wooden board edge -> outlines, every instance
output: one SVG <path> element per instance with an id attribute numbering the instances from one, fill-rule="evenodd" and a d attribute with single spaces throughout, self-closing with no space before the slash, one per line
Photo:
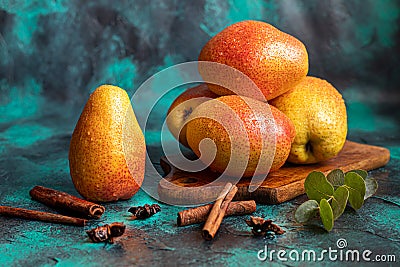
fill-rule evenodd
<path id="1" fill-rule="evenodd" d="M 304 186 L 305 177 L 290 184 L 284 185 L 277 188 L 272 188 L 264 187 L 263 190 L 257 190 L 249 194 L 244 192 L 244 191 L 248 190 L 248 187 L 240 187 L 235 200 L 247 200 L 254 199 L 257 203 L 264 204 L 279 204 L 288 201 L 305 193 Z M 366 144 L 360 144 L 361 145 L 370 147 L 376 149 L 380 155 L 379 161 L 375 161 L 371 166 L 371 162 L 368 158 L 361 160 L 350 168 L 343 170 L 346 172 L 355 169 L 363 169 L 369 171 L 379 168 L 384 167 L 390 160 L 390 152 L 388 148 L 382 147 Z M 168 178 L 169 174 L 173 171 L 168 163 L 164 162 L 165 159 L 160 159 L 160 163 L 163 170 L 165 174 L 164 178 Z M 160 190 L 163 185 L 159 184 L 159 194 L 161 193 Z M 332 170 L 322 172 L 326 175 Z M 359 144 L 355 142 L 347 141 L 348 142 Z M 293 188 L 298 188 L 298 189 L 293 191 Z M 165 190 L 166 188 L 162 188 Z M 288 193 L 290 190 L 290 194 Z"/>

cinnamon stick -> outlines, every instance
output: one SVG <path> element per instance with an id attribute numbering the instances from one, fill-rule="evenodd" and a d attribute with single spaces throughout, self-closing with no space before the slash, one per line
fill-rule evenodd
<path id="1" fill-rule="evenodd" d="M 85 200 L 74 196 L 67 193 L 52 189 L 41 186 L 36 186 L 29 192 L 32 199 L 36 200 L 48 206 L 56 209 L 62 212 L 68 212 L 88 218 L 95 218 L 97 219 L 101 217 L 105 210 L 103 206 Z"/>
<path id="2" fill-rule="evenodd" d="M 2 215 L 14 218 L 20 218 L 30 220 L 34 220 L 48 222 L 63 224 L 74 225 L 79 226 L 83 226 L 86 224 L 86 220 L 84 219 L 66 216 L 62 215 L 39 211 L 19 208 L 12 207 L 6 206 L 0 206 L 0 215 Z"/>
<path id="3" fill-rule="evenodd" d="M 211 209 L 214 204 L 209 204 L 194 208 L 181 211 L 178 213 L 177 222 L 177 226 L 185 226 L 193 224 L 201 223 L 206 221 Z M 256 211 L 256 203 L 253 199 L 248 201 L 234 201 L 229 204 L 225 214 L 225 216 L 229 216 L 242 215 L 250 214 Z"/>
<path id="4" fill-rule="evenodd" d="M 215 202 L 210 212 L 205 224 L 203 228 L 202 235 L 204 239 L 209 240 L 213 239 L 215 235 L 219 228 L 225 214 L 230 202 L 231 202 L 237 191 L 238 190 L 236 186 L 231 184 L 232 183 L 227 183 L 217 200 Z"/>

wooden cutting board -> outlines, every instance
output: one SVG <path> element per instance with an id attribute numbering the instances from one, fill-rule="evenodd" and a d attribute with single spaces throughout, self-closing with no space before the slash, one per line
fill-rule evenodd
<path id="1" fill-rule="evenodd" d="M 383 166 L 387 164 L 390 158 L 390 153 L 388 149 L 381 147 L 362 144 L 350 141 L 346 141 L 344 147 L 337 157 L 321 163 L 309 165 L 301 165 L 287 164 L 278 170 L 269 174 L 266 179 L 258 189 L 251 193 L 247 190 L 250 183 L 250 178 L 241 179 L 237 185 L 239 189 L 234 200 L 247 200 L 254 199 L 257 203 L 277 204 L 294 198 L 304 193 L 304 182 L 306 177 L 310 172 L 316 170 L 328 174 L 331 170 L 339 168 L 345 172 L 356 169 L 372 170 Z M 219 174 L 213 172 L 208 169 L 195 173 L 183 171 L 172 166 L 164 156 L 160 161 L 162 167 L 166 175 L 159 183 L 158 193 L 161 199 L 167 199 L 168 203 L 183 204 L 189 202 L 193 204 L 205 202 L 217 196 L 221 189 L 225 185 L 223 181 L 215 186 L 204 189 L 199 189 L 200 186 L 210 183 L 218 178 Z"/>

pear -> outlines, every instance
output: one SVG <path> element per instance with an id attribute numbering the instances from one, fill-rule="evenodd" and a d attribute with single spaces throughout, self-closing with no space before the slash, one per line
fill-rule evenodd
<path id="1" fill-rule="evenodd" d="M 308 164 L 315 163 L 330 159 L 338 154 L 341 150 L 345 142 L 347 133 L 347 116 L 345 104 L 341 95 L 331 84 L 324 80 L 318 78 L 307 76 L 302 81 L 289 91 L 274 99 L 269 102 L 288 116 L 294 124 L 296 131 L 296 135 L 287 161 L 299 164 Z"/>
<path id="2" fill-rule="evenodd" d="M 265 22 L 249 20 L 233 24 L 224 29 L 207 42 L 200 52 L 199 61 L 209 61 L 224 64 L 239 70 L 250 78 L 262 92 L 266 100 L 272 99 L 287 91 L 307 75 L 308 69 L 308 54 L 304 45 L 301 41 Z M 220 76 L 225 75 L 212 70 L 212 66 L 205 64 L 199 64 L 199 71 L 205 80 L 213 80 Z M 209 84 L 210 90 L 219 95 L 227 95 L 234 93 L 227 88 L 213 84 Z M 235 93 L 244 96 L 253 97 L 251 90 L 244 85 L 239 87 Z M 238 83 L 243 82 L 239 80 L 234 81 L 233 87 Z"/>
<path id="3" fill-rule="evenodd" d="M 166 122 L 169 129 L 176 139 L 182 144 L 188 148 L 188 144 L 186 138 L 186 123 L 190 115 L 197 106 L 206 101 L 219 96 L 209 90 L 206 84 L 202 84 L 188 89 L 182 93 L 174 100 L 169 109 Z"/>
<path id="4" fill-rule="evenodd" d="M 287 116 L 275 108 L 263 102 L 251 98 L 234 95 L 229 95 L 206 101 L 195 108 L 188 121 L 186 134 L 187 142 L 196 155 L 212 170 L 221 173 L 225 172 L 228 176 L 239 177 L 249 177 L 255 175 L 263 175 L 280 168 L 285 162 L 289 154 L 292 142 L 295 135 L 294 126 Z M 214 145 L 216 149 L 216 154 L 211 153 Z M 276 141 L 276 150 L 274 144 Z"/>
<path id="5" fill-rule="evenodd" d="M 144 178 L 146 149 L 144 136 L 137 121 L 127 93 L 121 88 L 110 85 L 102 85 L 91 94 L 78 121 L 71 138 L 69 154 L 70 173 L 75 187 L 82 196 L 89 200 L 97 202 L 107 202 L 131 198 L 139 189 Z"/>

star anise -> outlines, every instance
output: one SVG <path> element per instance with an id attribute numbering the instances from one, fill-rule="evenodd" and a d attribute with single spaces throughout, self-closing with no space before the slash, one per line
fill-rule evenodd
<path id="1" fill-rule="evenodd" d="M 275 224 L 270 219 L 266 220 L 260 217 L 256 217 L 250 216 L 250 220 L 245 220 L 248 226 L 252 227 L 252 231 L 253 235 L 258 236 L 264 236 L 268 234 L 266 233 L 272 232 L 279 235 L 280 235 L 286 232 L 282 229 L 282 228 Z"/>
<path id="2" fill-rule="evenodd" d="M 122 236 L 125 231 L 126 227 L 123 223 L 118 222 L 114 222 L 114 223 L 103 225 L 105 226 L 100 226 L 90 230 L 87 233 L 90 239 L 94 242 L 107 242 L 113 243 L 115 237 L 117 237 Z"/>
<path id="3" fill-rule="evenodd" d="M 127 211 L 131 212 L 136 219 L 144 219 L 148 218 L 161 210 L 160 206 L 158 204 L 154 204 L 150 205 L 146 204 L 143 206 L 132 207 Z"/>

